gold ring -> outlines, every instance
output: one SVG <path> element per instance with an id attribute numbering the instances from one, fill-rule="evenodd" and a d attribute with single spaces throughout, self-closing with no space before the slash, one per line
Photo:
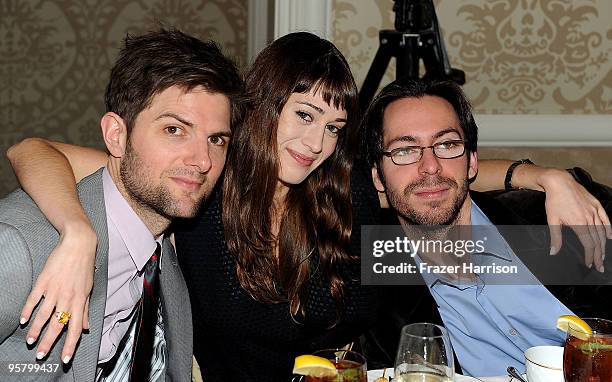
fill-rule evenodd
<path id="1" fill-rule="evenodd" d="M 71 317 L 71 315 L 69 312 L 61 311 L 57 311 L 56 313 L 56 317 L 58 321 L 60 324 L 64 325 L 68 324 L 69 321 Z"/>

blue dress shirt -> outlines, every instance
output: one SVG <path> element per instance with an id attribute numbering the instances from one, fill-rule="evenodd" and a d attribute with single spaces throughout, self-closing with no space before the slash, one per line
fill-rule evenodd
<path id="1" fill-rule="evenodd" d="M 524 370 L 524 351 L 530 347 L 540 345 L 562 345 L 565 339 L 565 334 L 556 328 L 556 320 L 562 314 L 574 314 L 542 285 L 536 282 L 531 285 L 487 285 L 487 275 L 477 276 L 474 282 L 457 284 L 446 278 L 424 275 L 425 281 L 438 306 L 444 325 L 449 333 L 454 350 L 461 365 L 463 373 L 472 376 L 486 376 L 505 375 L 507 366 L 513 366 L 520 370 Z M 492 254 L 496 263 L 507 261 L 520 267 L 525 267 L 496 229 L 491 230 L 492 223 L 476 204 L 472 201 L 471 216 L 472 226 L 489 226 L 488 232 L 496 232 L 495 237 L 488 237 L 485 246 L 485 252 Z M 415 261 L 422 262 L 417 255 Z"/>

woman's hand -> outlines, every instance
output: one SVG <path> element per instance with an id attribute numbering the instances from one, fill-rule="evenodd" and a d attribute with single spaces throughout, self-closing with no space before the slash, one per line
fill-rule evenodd
<path id="1" fill-rule="evenodd" d="M 605 245 L 607 239 L 612 239 L 612 231 L 609 218 L 599 201 L 594 197 L 566 171 L 552 168 L 542 168 L 541 174 L 537 178 L 538 183 L 546 193 L 546 211 L 551 238 L 551 254 L 557 254 L 562 245 L 561 225 L 568 225 L 575 231 L 585 250 L 585 265 L 590 268 L 594 265 L 599 272 L 604 272 Z"/>
<path id="2" fill-rule="evenodd" d="M 64 325 L 58 321 L 55 312 L 62 311 L 69 312 L 71 316 L 62 353 L 62 361 L 67 364 L 73 357 L 76 345 L 83 329 L 89 329 L 88 318 L 89 296 L 92 290 L 97 240 L 95 232 L 88 223 L 76 223 L 71 226 L 67 226 L 62 234 L 58 245 L 49 256 L 21 312 L 21 324 L 25 324 L 29 319 L 35 307 L 40 303 L 40 307 L 30 327 L 26 341 L 31 345 L 38 339 L 45 324 L 49 320 L 46 330 L 38 345 L 37 352 L 38 360 L 47 354 L 58 337 L 64 329 Z"/>

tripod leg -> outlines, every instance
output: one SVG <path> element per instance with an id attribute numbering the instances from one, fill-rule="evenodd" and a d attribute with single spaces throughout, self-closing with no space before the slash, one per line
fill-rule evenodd
<path id="1" fill-rule="evenodd" d="M 375 94 L 387 68 L 391 58 L 391 51 L 381 40 L 381 44 L 379 47 L 361 88 L 359 95 L 360 110 L 365 111 Z"/>
<path id="2" fill-rule="evenodd" d="M 404 37 L 403 44 L 398 50 L 396 57 L 397 57 L 396 68 L 396 80 L 405 77 L 417 79 L 419 77 L 419 60 L 418 37 L 408 36 L 410 37 Z"/>

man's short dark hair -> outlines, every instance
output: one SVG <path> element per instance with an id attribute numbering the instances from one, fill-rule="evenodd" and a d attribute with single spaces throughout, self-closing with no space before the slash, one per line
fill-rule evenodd
<path id="1" fill-rule="evenodd" d="M 231 105 L 232 127 L 238 123 L 243 113 L 242 99 L 243 87 L 241 78 L 234 62 L 223 55 L 217 45 L 211 41 L 205 42 L 176 30 L 160 30 L 137 36 L 126 36 L 117 60 L 111 71 L 110 79 L 105 94 L 106 111 L 118 114 L 125 122 L 130 132 L 139 113 L 149 106 L 154 96 L 173 86 L 178 86 L 187 91 L 200 86 L 212 93 L 219 93 L 228 97 Z"/>
<path id="2" fill-rule="evenodd" d="M 437 96 L 450 103 L 458 117 L 466 142 L 465 146 L 468 157 L 470 152 L 477 152 L 477 127 L 472 114 L 470 104 L 460 87 L 454 82 L 444 80 L 402 79 L 393 82 L 383 88 L 370 105 L 364 116 L 361 129 L 362 135 L 362 151 L 370 168 L 379 164 L 382 157 L 383 145 L 383 116 L 388 105 L 397 100 L 407 98 L 421 98 L 425 96 Z"/>

